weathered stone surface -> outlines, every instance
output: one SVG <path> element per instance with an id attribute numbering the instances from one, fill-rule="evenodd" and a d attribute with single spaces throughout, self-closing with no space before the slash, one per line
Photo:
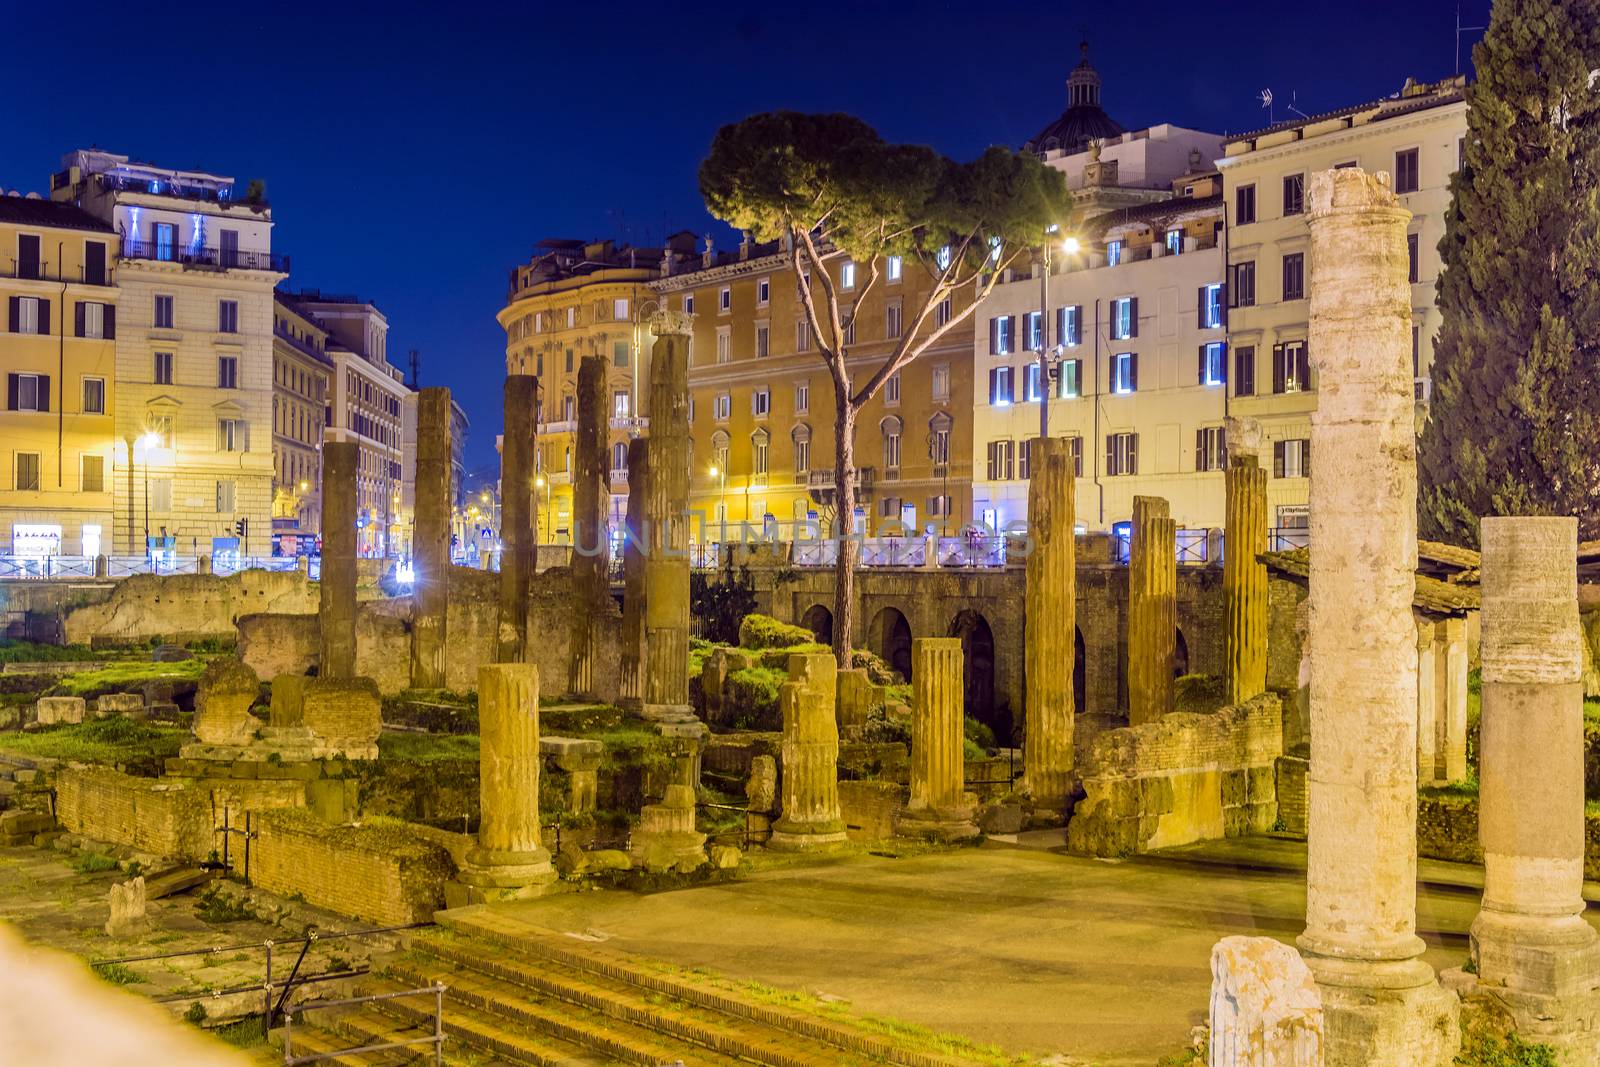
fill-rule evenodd
<path id="1" fill-rule="evenodd" d="M 750 773 L 745 785 L 748 811 L 766 814 L 774 812 L 777 808 L 777 763 L 771 755 L 757 755 L 751 759 Z"/>
<path id="2" fill-rule="evenodd" d="M 646 655 L 645 630 L 646 567 L 643 537 L 647 524 L 645 504 L 649 493 L 649 443 L 645 437 L 629 440 L 627 454 L 629 491 L 626 518 L 626 536 L 624 546 L 624 587 L 620 666 L 621 671 L 619 705 L 629 710 L 639 710 L 643 697 L 643 669 Z"/>
<path id="3" fill-rule="evenodd" d="M 1226 616 L 1225 655 L 1227 702 L 1238 704 L 1265 691 L 1267 675 L 1268 579 L 1266 567 L 1257 558 L 1268 546 L 1266 474 L 1254 452 L 1244 450 L 1242 439 L 1260 436 L 1259 426 L 1247 429 L 1242 419 L 1230 419 L 1228 430 L 1229 459 L 1225 477 L 1225 530 L 1223 580 Z"/>
<path id="4" fill-rule="evenodd" d="M 1157 497 L 1135 496 L 1128 573 L 1128 693 L 1130 726 L 1152 721 L 1174 709 L 1174 664 L 1177 626 L 1176 603 L 1176 524 L 1170 517 L 1166 500 Z"/>
<path id="5" fill-rule="evenodd" d="M 99 716 L 135 714 L 144 711 L 145 705 L 142 693 L 110 693 L 100 695 L 96 700 L 96 712 Z"/>
<path id="6" fill-rule="evenodd" d="M 691 786 L 675 783 L 666 788 L 664 797 L 659 804 L 645 805 L 641 810 L 640 822 L 630 837 L 629 855 L 634 866 L 653 872 L 675 871 L 688 874 L 709 862 L 705 848 L 705 835 L 696 831 L 695 794 Z"/>
<path id="7" fill-rule="evenodd" d="M 194 659 L 193 653 L 188 649 L 180 645 L 168 643 L 164 643 L 156 647 L 152 653 L 151 660 L 158 663 L 169 662 L 179 662 Z"/>
<path id="8" fill-rule="evenodd" d="M 980 832 L 974 820 L 975 799 L 964 791 L 963 654 L 960 638 L 915 638 L 912 643 L 913 711 L 910 799 L 900 818 L 898 829 L 904 835 L 951 841 L 978 837 Z"/>
<path id="9" fill-rule="evenodd" d="M 221 657 L 211 662 L 201 677 L 197 696 L 193 732 L 197 741 L 203 744 L 222 745 L 243 745 L 253 739 L 261 724 L 249 711 L 259 693 L 260 683 L 254 671 L 235 657 Z"/>
<path id="10" fill-rule="evenodd" d="M 322 551 L 319 584 L 320 654 L 319 675 L 324 678 L 349 678 L 355 675 L 357 558 L 356 531 L 358 505 L 357 486 L 359 447 L 355 441 L 325 441 L 322 447 L 323 464 L 321 502 Z"/>
<path id="11" fill-rule="evenodd" d="M 309 680 L 306 676 L 298 674 L 280 674 L 271 681 L 271 698 L 268 723 L 273 728 L 292 728 L 304 726 L 304 697 L 306 684 Z"/>
<path id="12" fill-rule="evenodd" d="M 104 931 L 112 937 L 132 937 L 140 935 L 147 929 L 145 880 L 142 875 L 127 882 L 112 885 L 108 891 L 109 918 Z"/>
<path id="13" fill-rule="evenodd" d="M 318 678 L 307 680 L 303 687 L 302 722 L 314 738 L 318 756 L 341 755 L 353 759 L 377 759 L 377 739 L 381 731 L 381 698 L 376 684 L 369 678 Z"/>
<path id="14" fill-rule="evenodd" d="M 594 690 L 594 664 L 593 649 L 597 611 L 609 597 L 607 572 L 609 555 L 609 531 L 605 511 L 609 499 L 607 433 L 606 357 L 587 354 L 580 362 L 576 394 L 577 423 L 573 461 L 573 511 L 574 551 L 572 559 L 568 692 L 588 698 Z"/>
<path id="15" fill-rule="evenodd" d="M 1060 810 L 1071 790 L 1074 760 L 1074 654 L 1076 619 L 1075 482 L 1068 440 L 1035 438 L 1030 445 L 1029 521 L 1033 547 L 1026 562 L 1026 602 L 1024 786 L 1037 807 Z"/>
<path id="16" fill-rule="evenodd" d="M 569 785 L 567 811 L 573 814 L 581 814 L 595 810 L 598 790 L 598 771 L 604 752 L 604 745 L 599 740 L 545 736 L 540 738 L 540 752 L 554 759 L 556 766 L 567 773 Z"/>
<path id="17" fill-rule="evenodd" d="M 48 696 L 39 698 L 35 705 L 35 719 L 41 725 L 76 724 L 85 720 L 86 704 L 84 698 L 75 696 Z"/>
<path id="18" fill-rule="evenodd" d="M 846 842 L 845 828 L 840 813 L 837 785 L 838 736 L 834 704 L 837 696 L 836 661 L 831 653 L 799 653 L 789 656 L 789 680 L 781 687 L 779 700 L 784 722 L 782 749 L 782 816 L 776 823 L 767 847 L 782 851 L 811 851 L 832 849 Z"/>
<path id="19" fill-rule="evenodd" d="M 413 554 L 415 568 L 410 675 L 413 688 L 436 689 L 446 685 L 447 611 L 451 565 L 449 551 L 451 524 L 452 436 L 453 413 L 450 389 L 429 386 L 418 393 Z"/>
<path id="20" fill-rule="evenodd" d="M 729 845 L 712 845 L 709 850 L 709 861 L 711 866 L 719 870 L 728 870 L 736 868 L 742 858 L 742 852 L 738 847 Z"/>
<path id="21" fill-rule="evenodd" d="M 858 730 L 865 725 L 872 706 L 881 702 L 881 688 L 873 684 L 865 668 L 854 668 L 837 671 L 837 696 L 836 710 L 839 728 L 842 733 Z"/>
<path id="22" fill-rule="evenodd" d="M 643 681 L 642 713 L 648 718 L 667 720 L 693 718 L 689 702 L 687 671 L 689 624 L 688 496 L 692 449 L 687 419 L 689 316 L 662 311 L 650 323 L 657 336 L 651 358 L 648 496 L 644 505 L 649 549 L 645 564 L 646 664 Z"/>
<path id="23" fill-rule="evenodd" d="M 531 375 L 508 375 L 504 385 L 504 432 L 502 450 L 502 550 L 498 601 L 497 660 L 508 663 L 523 662 L 527 648 L 529 582 L 535 568 L 535 532 L 533 504 L 536 445 L 535 419 L 538 407 L 538 380 Z"/>
<path id="24" fill-rule="evenodd" d="M 1406 236 L 1410 213 L 1398 204 L 1386 177 L 1349 168 L 1310 175 L 1310 319 L 1308 347 L 1319 401 L 1311 417 L 1310 539 L 1308 658 L 1312 747 L 1309 771 L 1307 925 L 1298 942 L 1323 995 L 1329 1067 L 1433 1067 L 1449 1062 L 1459 1041 L 1456 997 L 1440 987 L 1415 933 L 1416 661 L 1412 605 L 1416 559 L 1416 482 L 1414 404 L 1410 358 L 1412 319 Z"/>
<path id="25" fill-rule="evenodd" d="M 1310 971 L 1294 949 L 1271 938 L 1234 936 L 1221 939 L 1213 949 L 1211 965 L 1213 979 L 1210 1002 L 1208 1067 L 1323 1067 L 1323 1018 L 1320 995 Z"/>

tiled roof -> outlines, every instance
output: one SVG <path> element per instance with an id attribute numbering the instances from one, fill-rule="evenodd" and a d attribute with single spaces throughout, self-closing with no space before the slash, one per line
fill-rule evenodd
<path id="1" fill-rule="evenodd" d="M 1477 551 L 1440 542 L 1418 539 L 1418 554 L 1420 558 L 1464 571 L 1476 571 L 1481 565 L 1481 557 Z"/>
<path id="2" fill-rule="evenodd" d="M 1479 591 L 1477 586 L 1447 583 L 1418 573 L 1416 581 L 1413 605 L 1417 608 L 1437 615 L 1456 615 L 1478 610 L 1480 603 Z M 1309 549 L 1297 549 L 1292 551 L 1262 553 L 1257 558 L 1273 570 L 1302 579 L 1309 578 Z"/>
<path id="3" fill-rule="evenodd" d="M 107 233 L 115 232 L 111 226 L 74 204 L 20 196 L 0 195 L 0 221 L 27 226 L 80 230 Z"/>
<path id="4" fill-rule="evenodd" d="M 1226 136 L 1225 141 L 1230 142 L 1252 140 L 1272 134 L 1313 125 L 1334 119 L 1350 116 L 1371 110 L 1383 109 L 1378 119 L 1382 120 L 1457 102 L 1464 98 L 1464 89 L 1458 87 L 1451 90 L 1421 93 L 1411 97 L 1392 96 L 1339 108 L 1307 117 L 1301 117 L 1276 123 L 1263 128 Z"/>

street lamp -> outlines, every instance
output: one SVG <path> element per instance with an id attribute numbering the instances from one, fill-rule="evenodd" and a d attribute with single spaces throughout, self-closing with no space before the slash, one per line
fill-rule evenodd
<path id="1" fill-rule="evenodd" d="M 146 557 L 150 555 L 149 488 L 149 474 L 150 450 L 160 444 L 161 436 L 150 430 L 140 437 L 138 443 L 143 445 L 145 449 L 145 455 L 143 475 L 144 499 L 144 535 L 146 543 Z"/>
<path id="2" fill-rule="evenodd" d="M 545 533 L 546 537 L 550 537 L 550 493 L 542 491 L 541 495 L 543 499 L 546 522 L 545 527 Z M 545 490 L 546 484 L 546 478 L 541 474 L 535 478 L 535 485 L 537 490 Z M 553 543 L 553 541 L 548 541 L 544 543 Z"/>
<path id="3" fill-rule="evenodd" d="M 1041 301 L 1038 355 L 1038 381 L 1040 409 L 1040 438 L 1048 438 L 1049 412 L 1048 407 L 1050 386 L 1049 369 L 1052 362 L 1059 362 L 1064 351 L 1064 338 L 1058 338 L 1053 350 L 1048 342 L 1050 313 L 1049 284 L 1053 243 L 1048 236 L 1041 246 Z M 1081 247 L 1078 239 L 1072 235 L 1061 240 L 1061 249 L 1064 255 L 1076 255 Z M 1057 227 L 1051 226 L 1048 233 L 1055 234 Z"/>

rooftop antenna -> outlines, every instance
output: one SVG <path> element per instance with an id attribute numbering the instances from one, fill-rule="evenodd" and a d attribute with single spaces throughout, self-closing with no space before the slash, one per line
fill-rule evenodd
<path id="1" fill-rule="evenodd" d="M 1310 116 L 1296 107 L 1297 99 L 1297 92 L 1292 90 L 1291 97 L 1291 103 L 1288 107 L 1288 110 L 1304 119 L 1310 120 Z"/>
<path id="2" fill-rule="evenodd" d="M 1259 97 L 1261 102 L 1261 106 L 1269 111 L 1269 125 L 1275 122 L 1275 114 L 1273 108 L 1273 103 L 1274 97 L 1271 88 L 1260 90 Z"/>
<path id="3" fill-rule="evenodd" d="M 1456 24 L 1455 33 L 1455 64 L 1454 71 L 1457 76 L 1461 73 L 1461 61 L 1460 57 L 1461 47 L 1461 37 L 1464 32 L 1486 31 L 1487 26 L 1462 26 L 1461 21 L 1460 3 L 1456 4 L 1455 17 Z"/>

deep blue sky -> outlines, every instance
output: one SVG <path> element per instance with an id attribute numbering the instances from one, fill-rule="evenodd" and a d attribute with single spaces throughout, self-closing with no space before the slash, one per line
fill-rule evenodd
<path id="1" fill-rule="evenodd" d="M 275 248 L 293 257 L 292 285 L 362 293 L 389 315 L 391 358 L 420 349 L 423 384 L 449 384 L 470 415 L 469 466 L 492 464 L 505 345 L 493 315 L 503 302 L 507 272 L 542 236 L 612 236 L 644 243 L 681 228 L 716 232 L 697 194 L 695 168 L 718 125 L 764 109 L 843 110 L 859 114 L 891 139 L 930 144 L 951 156 L 971 157 L 990 144 L 1018 145 L 1064 108 L 1064 81 L 1086 33 L 1103 80 L 1105 109 L 1130 129 L 1164 121 L 1227 133 L 1265 125 L 1261 88 L 1311 113 L 1395 92 L 1409 74 L 1430 80 L 1452 72 L 1455 6 L 1445 0 L 1406 5 L 1370 0 L 1341 5 L 1336 23 L 1319 6 L 1276 2 L 976 3 L 899 3 L 769 5 L 591 2 L 544 4 L 293 4 L 291 16 L 180 4 L 17 4 L 5 17 L 13 47 L 0 67 L 0 186 L 45 192 L 61 153 L 91 144 L 153 162 L 266 180 L 276 222 Z M 1488 0 L 1465 0 L 1462 22 L 1486 23 Z"/>

